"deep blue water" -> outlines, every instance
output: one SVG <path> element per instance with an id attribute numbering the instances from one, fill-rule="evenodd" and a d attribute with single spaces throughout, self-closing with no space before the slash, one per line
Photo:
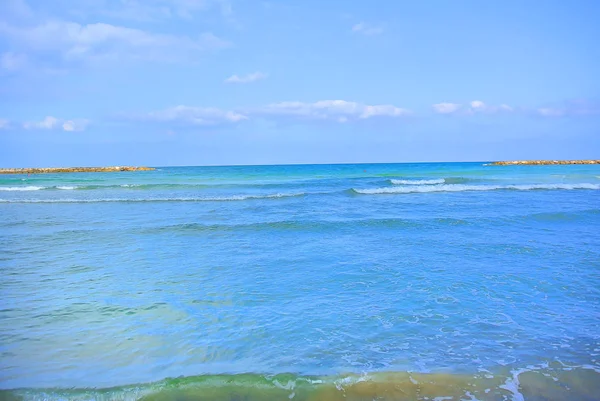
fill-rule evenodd
<path id="1" fill-rule="evenodd" d="M 598 399 L 600 378 L 600 166 L 491 166 L 480 163 L 403 164 L 212 167 L 163 167 L 151 172 L 93 173 L 0 176 L 0 387 L 27 399 L 133 399 L 170 389 L 202 388 L 188 399 L 200 399 L 211 388 L 249 376 L 250 387 L 282 391 L 268 399 L 302 398 L 301 383 L 332 382 L 337 392 L 369 380 L 377 383 L 407 380 L 406 386 L 417 386 L 417 374 L 445 385 L 435 396 L 511 399 Z M 234 399 L 229 388 L 209 399 Z M 184 384 L 163 379 L 183 376 L 190 378 Z M 383 379 L 380 372 L 393 372 L 393 379 Z M 117 388 L 108 393 L 88 389 Z M 427 400 L 423 392 L 413 397 Z"/>

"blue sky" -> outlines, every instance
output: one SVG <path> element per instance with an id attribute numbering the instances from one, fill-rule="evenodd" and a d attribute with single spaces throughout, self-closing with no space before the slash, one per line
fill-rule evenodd
<path id="1" fill-rule="evenodd" d="M 46 166 L 119 164 L 182 165 L 376 162 L 469 161 L 530 158 L 599 158 L 600 149 L 600 1 L 390 1 L 107 0 L 1 0 L 0 5 L 0 166 Z"/>

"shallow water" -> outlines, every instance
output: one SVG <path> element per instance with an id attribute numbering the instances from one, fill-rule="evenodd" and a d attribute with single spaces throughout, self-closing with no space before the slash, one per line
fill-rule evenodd
<path id="1" fill-rule="evenodd" d="M 152 172 L 88 173 L 0 177 L 0 356 L 0 399 L 189 399 L 443 399 L 599 399 L 600 393 L 600 166 L 487 166 L 482 163 L 221 167 L 164 167 Z"/>

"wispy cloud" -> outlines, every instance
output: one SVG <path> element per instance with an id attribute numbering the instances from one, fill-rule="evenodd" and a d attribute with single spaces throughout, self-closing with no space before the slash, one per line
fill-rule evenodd
<path id="1" fill-rule="evenodd" d="M 13 19 L 27 18 L 32 16 L 33 12 L 25 0 L 2 0 L 0 3 L 0 15 L 4 15 L 6 19 Z"/>
<path id="2" fill-rule="evenodd" d="M 247 116 L 238 112 L 219 109 L 217 108 L 188 106 L 181 105 L 158 111 L 151 112 L 144 115 L 140 116 L 142 120 L 160 122 L 170 122 L 191 125 L 215 125 L 225 123 L 235 123 L 247 119 Z"/>
<path id="3" fill-rule="evenodd" d="M 374 25 L 363 22 L 360 22 L 352 26 L 352 31 L 358 33 L 370 36 L 382 34 L 384 30 L 382 26 L 380 25 Z"/>
<path id="4" fill-rule="evenodd" d="M 433 110 L 437 113 L 442 114 L 449 114 L 457 112 L 461 107 L 461 104 L 454 103 L 450 103 L 442 102 L 444 103 L 439 103 L 432 105 Z"/>
<path id="5" fill-rule="evenodd" d="M 493 105 L 489 105 L 480 100 L 475 100 L 470 102 L 466 106 L 458 103 L 439 103 L 432 105 L 434 112 L 441 114 L 455 114 L 472 115 L 478 113 L 486 113 L 509 112 L 515 110 L 510 106 L 503 104 L 497 106 Z"/>
<path id="6" fill-rule="evenodd" d="M 479 113 L 484 112 L 488 113 L 505 112 L 510 112 L 514 110 L 512 107 L 506 104 L 502 104 L 498 106 L 493 105 L 489 105 L 480 100 L 470 101 L 470 106 L 467 111 L 469 113 Z"/>
<path id="7" fill-rule="evenodd" d="M 260 72 L 255 72 L 243 76 L 233 75 L 223 81 L 226 83 L 249 83 L 254 82 L 265 79 L 269 76 L 268 75 L 264 73 Z"/>
<path id="8" fill-rule="evenodd" d="M 77 23 L 57 20 L 52 20 L 35 26 L 17 27 L 0 21 L 0 35 L 6 36 L 20 48 L 35 54 L 37 52 L 58 54 L 63 62 L 104 60 L 111 59 L 115 61 L 138 60 L 167 61 L 178 61 L 196 58 L 200 53 L 208 50 L 228 47 L 230 43 L 215 36 L 211 33 L 204 33 L 194 38 L 167 34 L 154 33 L 137 29 L 113 25 L 105 23 L 98 23 L 83 25 Z M 15 56 L 11 54 L 12 59 L 7 59 L 9 64 Z"/>
<path id="9" fill-rule="evenodd" d="M 344 122 L 354 119 L 366 119 L 374 117 L 400 117 L 412 114 L 409 110 L 391 105 L 368 105 L 350 101 L 340 100 L 323 100 L 312 103 L 298 102 L 284 102 L 271 104 L 261 109 L 259 112 L 264 115 L 277 116 L 292 116 L 311 119 L 332 120 Z"/>
<path id="10" fill-rule="evenodd" d="M 58 126 L 60 121 L 56 118 L 51 116 L 46 116 L 42 121 L 34 122 L 27 122 L 23 123 L 23 128 L 28 129 L 52 129 Z"/>
<path id="11" fill-rule="evenodd" d="M 10 122 L 9 120 L 0 118 L 0 129 L 8 129 L 10 126 Z"/>
<path id="12" fill-rule="evenodd" d="M 542 107 L 535 110 L 535 113 L 543 117 L 558 117 L 581 116 L 587 116 L 600 115 L 600 102 L 591 100 L 581 99 L 579 100 L 573 100 L 563 103 L 565 104 L 549 107 Z"/>
<path id="13" fill-rule="evenodd" d="M 588 100 L 578 100 L 566 102 L 556 105 L 535 108 L 519 107 L 515 107 L 505 104 L 495 105 L 491 105 L 479 100 L 474 100 L 466 104 L 452 103 L 442 103 L 434 104 L 432 107 L 435 112 L 441 114 L 453 114 L 465 116 L 479 114 L 512 113 L 516 113 L 530 115 L 537 115 L 543 117 L 591 116 L 592 115 L 600 115 L 600 103 Z"/>
<path id="14" fill-rule="evenodd" d="M 123 20 L 144 22 L 183 19 L 190 20 L 203 14 L 213 15 L 218 14 L 225 18 L 230 18 L 233 12 L 230 0 L 88 0 L 75 2 L 71 0 L 54 0 L 60 2 L 69 9 L 71 14 L 88 17 L 93 16 L 100 16 Z"/>
<path id="15" fill-rule="evenodd" d="M 471 109 L 474 110 L 481 111 L 486 110 L 487 106 L 484 102 L 477 100 L 470 102 Z"/>
<path id="16" fill-rule="evenodd" d="M 399 117 L 411 114 L 408 110 L 391 105 L 369 105 L 339 100 L 324 100 L 312 103 L 294 102 L 282 102 L 247 110 L 226 110 L 210 107 L 201 107 L 181 105 L 140 115 L 129 116 L 135 120 L 199 126 L 208 126 L 237 123 L 256 117 L 269 118 L 287 117 L 292 118 L 323 120 L 342 122 L 380 117 Z"/>
<path id="17" fill-rule="evenodd" d="M 82 119 L 68 120 L 62 120 L 52 116 L 46 116 L 43 120 L 39 121 L 31 121 L 23 123 L 23 128 L 28 129 L 35 129 L 46 130 L 61 129 L 65 131 L 82 131 L 86 128 L 89 123 L 89 120 Z"/>
<path id="18" fill-rule="evenodd" d="M 565 115 L 565 111 L 564 109 L 546 108 L 538 108 L 537 111 L 538 114 L 545 117 L 558 117 L 563 116 Z"/>
<path id="19" fill-rule="evenodd" d="M 79 119 L 75 120 L 68 120 L 63 122 L 62 127 L 64 131 L 82 131 L 86 129 L 89 123 L 89 120 L 83 119 Z"/>
<path id="20" fill-rule="evenodd" d="M 6 52 L 0 55 L 0 69 L 10 72 L 17 71 L 23 68 L 27 63 L 27 57 L 23 54 L 16 53 L 12 52 Z"/>

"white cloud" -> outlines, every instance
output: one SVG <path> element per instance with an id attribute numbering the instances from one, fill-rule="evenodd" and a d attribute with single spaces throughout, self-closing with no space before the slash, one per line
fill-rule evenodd
<path id="1" fill-rule="evenodd" d="M 0 129 L 5 129 L 9 128 L 10 124 L 9 120 L 0 118 Z"/>
<path id="2" fill-rule="evenodd" d="M 439 103 L 432 106 L 435 112 L 441 114 L 449 114 L 457 112 L 461 107 L 461 105 L 460 104 L 452 103 Z"/>
<path id="3" fill-rule="evenodd" d="M 486 106 L 484 102 L 476 100 L 470 103 L 471 109 L 476 110 L 485 110 L 487 106 Z"/>
<path id="4" fill-rule="evenodd" d="M 62 0 L 64 5 L 78 14 L 85 15 L 100 15 L 124 20 L 145 21 L 155 21 L 180 18 L 185 19 L 191 19 L 200 13 L 218 12 L 222 17 L 229 17 L 232 13 L 232 8 L 231 3 L 227 0 L 87 0 L 78 4 L 70 0 Z"/>
<path id="5" fill-rule="evenodd" d="M 24 67 L 27 63 L 27 59 L 25 55 L 11 52 L 4 52 L 0 57 L 0 69 L 5 70 L 10 72 L 12 71 L 16 71 Z"/>
<path id="6" fill-rule="evenodd" d="M 352 27 L 352 31 L 354 32 L 363 34 L 369 36 L 382 34 L 384 30 L 382 26 L 377 26 L 373 25 L 363 22 L 359 22 Z"/>
<path id="7" fill-rule="evenodd" d="M 2 15 L 7 19 L 11 19 L 26 18 L 32 16 L 32 10 L 24 0 L 2 0 L 0 3 L 0 15 Z"/>
<path id="8" fill-rule="evenodd" d="M 244 76 L 233 75 L 228 78 L 223 82 L 227 83 L 248 83 L 255 82 L 261 80 L 266 79 L 268 75 L 261 72 L 256 72 L 254 73 L 248 74 Z"/>
<path id="9" fill-rule="evenodd" d="M 267 115 L 296 116 L 314 119 L 335 120 L 341 122 L 345 122 L 351 119 L 367 119 L 373 117 L 399 117 L 411 114 L 408 110 L 391 105 L 367 105 L 355 102 L 340 100 L 323 100 L 312 103 L 296 102 L 284 102 L 271 104 L 260 110 L 260 113 Z"/>
<path id="10" fill-rule="evenodd" d="M 505 112 L 509 112 L 513 111 L 513 108 L 505 104 L 502 104 L 499 106 L 488 105 L 481 101 L 477 100 L 470 102 L 470 112 L 485 112 L 490 113 Z"/>
<path id="11" fill-rule="evenodd" d="M 204 33 L 195 38 L 165 34 L 153 33 L 146 31 L 103 23 L 96 23 L 84 25 L 73 22 L 53 20 L 31 27 L 16 27 L 0 22 L 0 34 L 5 34 L 22 48 L 35 52 L 55 52 L 62 56 L 63 60 L 71 61 L 101 59 L 112 59 L 119 61 L 131 59 L 173 61 L 185 59 L 193 59 L 200 53 L 207 50 L 226 47 L 230 45 L 227 41 L 220 39 L 210 33 Z"/>
<path id="12" fill-rule="evenodd" d="M 435 112 L 441 114 L 453 114 L 472 115 L 476 113 L 486 113 L 509 112 L 513 111 L 513 108 L 505 104 L 498 106 L 489 105 L 480 100 L 476 100 L 469 102 L 468 107 L 464 107 L 460 104 L 456 103 L 439 103 L 432 106 Z"/>
<path id="13" fill-rule="evenodd" d="M 233 123 L 248 119 L 246 115 L 233 111 L 222 110 L 217 108 L 206 108 L 180 105 L 163 110 L 152 112 L 142 116 L 143 119 L 160 122 L 177 122 L 185 124 L 198 125 L 215 125 L 223 123 Z"/>
<path id="14" fill-rule="evenodd" d="M 541 116 L 550 117 L 557 117 L 565 115 L 565 110 L 552 108 L 538 108 L 537 111 Z"/>
<path id="15" fill-rule="evenodd" d="M 23 128 L 28 129 L 40 129 L 49 130 L 62 128 L 65 131 L 82 131 L 86 128 L 89 123 L 89 120 L 82 119 L 68 120 L 62 120 L 52 116 L 46 116 L 43 120 L 39 121 L 27 122 L 23 123 Z"/>
<path id="16" fill-rule="evenodd" d="M 180 105 L 162 110 L 148 113 L 137 117 L 139 119 L 148 121 L 206 126 L 237 123 L 249 119 L 254 115 L 266 117 L 293 117 L 336 121 L 342 123 L 359 119 L 367 119 L 375 117 L 399 117 L 411 114 L 409 111 L 392 105 L 368 105 L 340 100 L 324 100 L 312 103 L 294 102 L 284 102 L 272 104 L 252 110 L 241 111 Z"/>
<path id="17" fill-rule="evenodd" d="M 600 102 L 594 99 L 577 99 L 564 102 L 561 104 L 549 107 L 536 108 L 535 113 L 544 117 L 558 117 L 581 116 L 593 116 L 600 115 Z"/>
<path id="18" fill-rule="evenodd" d="M 65 121 L 62 125 L 63 130 L 66 131 L 84 131 L 89 123 L 89 121 L 84 119 L 80 119 L 78 120 L 69 120 Z"/>
<path id="19" fill-rule="evenodd" d="M 42 121 L 36 122 L 25 122 L 22 126 L 26 129 L 52 129 L 58 126 L 59 122 L 60 121 L 56 118 L 51 116 L 46 116 Z"/>

